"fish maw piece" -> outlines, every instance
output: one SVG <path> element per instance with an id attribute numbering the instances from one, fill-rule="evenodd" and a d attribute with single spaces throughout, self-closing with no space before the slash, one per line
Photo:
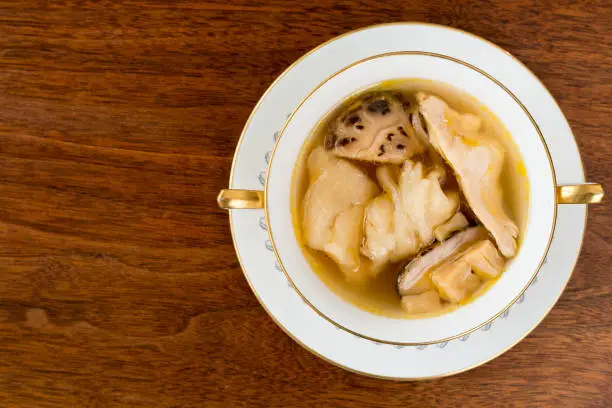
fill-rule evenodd
<path id="1" fill-rule="evenodd" d="M 480 278 L 485 280 L 492 279 L 500 275 L 504 269 L 505 259 L 501 256 L 493 243 L 489 240 L 479 242 L 469 249 L 463 257 L 463 259 L 471 265 L 473 272 L 477 274 Z"/>
<path id="2" fill-rule="evenodd" d="M 447 222 L 437 227 L 434 231 L 434 235 L 437 240 L 441 242 L 447 238 L 454 232 L 468 228 L 469 224 L 465 216 L 460 211 L 454 214 Z"/>
<path id="3" fill-rule="evenodd" d="M 480 286 L 481 282 L 477 275 L 472 272 L 470 264 L 463 260 L 453 262 L 444 264 L 432 272 L 431 278 L 433 283 L 437 288 L 442 298 L 453 303 L 458 303 L 464 300 Z"/>
<path id="4" fill-rule="evenodd" d="M 381 165 L 376 170 L 376 177 L 385 192 L 369 203 L 366 209 L 364 225 L 364 239 L 361 253 L 372 261 L 373 265 L 380 266 L 390 261 L 395 263 L 398 252 L 407 256 L 418 251 L 419 241 L 411 225 L 411 221 L 402 210 L 400 206 L 400 194 L 397 182 L 400 171 L 399 166 L 391 165 Z M 383 269 L 379 267 L 373 269 L 378 270 Z"/>
<path id="5" fill-rule="evenodd" d="M 401 306 L 404 311 L 410 314 L 416 314 L 436 312 L 442 309 L 441 299 L 438 293 L 434 289 L 420 294 L 403 296 L 401 300 Z"/>
<path id="6" fill-rule="evenodd" d="M 459 201 L 457 194 L 446 194 L 441 187 L 436 173 L 430 173 L 425 176 L 422 164 L 408 160 L 404 163 L 404 168 L 400 176 L 399 187 L 401 196 L 400 198 L 401 206 L 410 219 L 423 246 L 428 245 L 433 241 L 433 232 L 434 228 L 449 220 L 458 209 Z"/>
<path id="7" fill-rule="evenodd" d="M 360 267 L 360 247 L 362 239 L 362 227 L 364 211 L 364 205 L 357 205 L 339 214 L 336 218 L 332 229 L 331 240 L 325 245 L 323 249 L 338 265 L 340 269 L 348 280 L 354 278 Z"/>
<path id="8" fill-rule="evenodd" d="M 398 262 L 416 254 L 424 247 L 433 243 L 433 229 L 448 220 L 458 210 L 459 202 L 457 194 L 444 192 L 440 186 L 439 175 L 433 171 L 426 174 L 422 164 L 406 160 L 399 172 L 395 166 L 380 166 L 376 173 L 378 181 L 385 191 L 384 197 L 380 197 L 368 205 L 366 212 L 365 237 L 362 253 L 377 264 L 389 261 Z"/>
<path id="9" fill-rule="evenodd" d="M 327 149 L 340 157 L 378 163 L 401 163 L 412 155 L 423 152 L 424 145 L 415 134 L 403 105 L 397 98 L 387 92 L 376 95 L 372 95 L 358 101 L 354 104 L 334 122 L 325 143 Z"/>
<path id="10" fill-rule="evenodd" d="M 394 212 L 394 207 L 388 194 L 382 194 L 369 202 L 365 209 L 364 224 L 364 235 L 363 244 L 361 251 L 365 256 L 379 264 L 383 264 L 389 261 L 389 259 L 395 247 L 395 241 L 393 224 Z"/>
<path id="11" fill-rule="evenodd" d="M 304 198 L 303 207 L 303 218 L 302 223 L 305 243 L 311 248 L 317 250 L 325 250 L 325 246 L 333 240 L 333 227 L 337 217 L 343 212 L 357 205 L 364 205 L 380 192 L 377 185 L 362 171 L 350 162 L 336 157 L 319 147 L 313 150 L 308 159 L 308 168 L 310 179 L 310 184 Z"/>
<path id="12" fill-rule="evenodd" d="M 504 160 L 504 150 L 492 140 L 488 140 L 478 133 L 481 124 L 471 115 L 467 117 L 453 110 L 442 99 L 421 92 L 417 94 L 419 109 L 427 123 L 429 141 L 440 154 L 445 158 L 456 174 L 461 188 L 468 203 L 476 216 L 495 239 L 497 245 L 504 256 L 511 257 L 515 255 L 517 247 L 518 227 L 509 217 L 504 209 L 502 189 L 500 183 L 500 176 Z"/>

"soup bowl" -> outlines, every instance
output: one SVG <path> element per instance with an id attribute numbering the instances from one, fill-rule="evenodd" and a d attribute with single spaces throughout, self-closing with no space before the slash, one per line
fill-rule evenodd
<path id="1" fill-rule="evenodd" d="M 529 112 L 517 97 L 500 82 L 481 70 L 463 61 L 443 55 L 418 51 L 376 55 L 354 63 L 333 74 L 315 88 L 298 106 L 288 119 L 277 140 L 270 159 L 264 191 L 223 190 L 217 199 L 220 207 L 228 209 L 243 209 L 264 208 L 270 240 L 279 263 L 288 280 L 306 303 L 321 316 L 339 328 L 358 336 L 378 342 L 401 345 L 422 345 L 442 342 L 463 336 L 489 323 L 511 306 L 528 287 L 545 261 L 552 238 L 559 204 L 586 203 L 600 202 L 604 194 L 601 185 L 592 183 L 576 185 L 558 186 L 549 152 L 539 128 Z M 522 156 L 529 181 L 529 206 L 526 225 L 518 253 L 508 264 L 505 271 L 494 285 L 475 300 L 451 312 L 442 315 L 417 319 L 391 318 L 366 311 L 346 301 L 332 291 L 313 270 L 303 254 L 295 234 L 291 208 L 292 174 L 303 146 L 322 119 L 352 95 L 386 81 L 406 78 L 417 78 L 445 83 L 474 97 L 496 116 L 509 132 Z"/>

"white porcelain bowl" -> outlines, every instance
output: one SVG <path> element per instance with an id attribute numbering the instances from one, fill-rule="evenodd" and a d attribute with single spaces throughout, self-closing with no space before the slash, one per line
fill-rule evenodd
<path id="1" fill-rule="evenodd" d="M 237 146 L 230 177 L 230 189 L 219 193 L 218 204 L 229 211 L 229 221 L 238 260 L 254 294 L 273 320 L 299 344 L 327 361 L 349 370 L 377 377 L 404 380 L 435 378 L 455 374 L 481 365 L 500 355 L 516 344 L 540 323 L 558 300 L 570 277 L 581 247 L 586 223 L 587 205 L 558 206 L 553 240 L 543 265 L 527 290 L 495 320 L 453 341 L 442 341 L 430 346 L 420 343 L 413 345 L 386 344 L 365 338 L 364 334 L 341 329 L 338 322 L 330 323 L 332 312 L 340 314 L 361 331 L 367 331 L 378 339 L 380 334 L 366 325 L 401 324 L 397 320 L 378 318 L 366 315 L 367 324 L 356 322 L 351 306 L 330 297 L 329 290 L 318 281 L 297 250 L 278 250 L 287 271 L 283 272 L 270 239 L 271 231 L 276 245 L 295 238 L 277 210 L 270 210 L 270 226 L 264 215 L 264 191 L 257 190 L 266 184 L 266 168 L 275 141 L 289 114 L 302 105 L 302 100 L 333 74 L 364 59 L 371 59 L 383 53 L 417 51 L 424 55 L 440 54 L 447 62 L 426 62 L 428 68 L 406 67 L 397 77 L 417 76 L 414 70 L 420 69 L 420 77 L 450 77 L 447 81 L 479 98 L 501 118 L 510 131 L 518 126 L 514 121 L 525 123 L 525 114 L 503 116 L 500 112 L 517 107 L 495 106 L 515 103 L 502 94 L 496 102 L 498 90 L 479 90 L 471 85 L 508 88 L 529 111 L 542 132 L 554 164 L 557 185 L 556 204 L 600 202 L 604 194 L 600 184 L 584 184 L 584 171 L 572 132 L 558 105 L 537 77 L 506 51 L 485 40 L 453 28 L 421 23 L 392 23 L 364 28 L 344 34 L 321 45 L 300 58 L 278 77 L 263 95 L 247 121 Z M 287 277 L 293 278 L 300 291 L 320 289 L 308 300 L 328 308 L 339 302 L 341 310 L 332 309 L 324 319 L 295 289 Z M 291 177 L 291 172 L 273 175 L 278 170 L 270 169 L 270 177 L 280 177 L 269 185 L 268 189 L 281 188 Z M 494 288 L 499 295 L 511 298 L 521 292 L 501 281 Z M 535 270 L 520 270 L 517 263 L 507 272 L 520 275 L 514 283 L 518 288 Z M 474 76 L 463 68 L 453 68 L 449 62 L 473 68 L 494 83 L 478 79 L 467 82 L 465 78 Z M 311 129 L 294 129 L 292 138 L 302 139 Z M 529 130 L 526 134 L 514 133 L 516 139 L 535 138 L 537 131 Z M 435 328 L 421 336 L 431 343 L 439 333 Z M 394 333 L 404 341 L 413 341 L 414 333 Z M 528 168 L 532 184 L 542 176 Z M 541 217 L 532 201 L 531 220 Z M 347 92 L 360 85 L 346 84 L 338 88 Z M 334 94 L 328 106 L 333 106 L 343 97 Z M 465 319 L 478 324 L 476 316 L 469 312 Z M 285 206 L 289 196 L 281 196 L 278 205 Z M 496 300 L 479 300 L 494 308 Z M 524 156 L 528 155 L 521 141 L 517 140 Z M 363 78 L 364 83 L 377 82 L 372 78 Z M 304 122 L 314 123 L 318 118 L 312 117 Z M 488 310 L 491 317 L 499 310 Z M 403 326 L 410 331 L 418 328 Z M 289 138 L 286 131 L 281 139 Z"/>
<path id="2" fill-rule="evenodd" d="M 282 267 L 300 295 L 320 314 L 336 325 L 355 334 L 384 343 L 403 344 L 425 344 L 444 341 L 461 336 L 484 325 L 506 310 L 523 292 L 536 274 L 545 256 L 552 237 L 556 214 L 554 173 L 549 154 L 538 129 L 528 112 L 510 92 L 492 78 L 463 62 L 440 55 L 418 52 L 401 52 L 371 57 L 354 64 L 333 75 L 317 87 L 297 108 L 287 122 L 279 137 L 270 162 L 266 187 L 266 211 L 271 239 Z M 329 289 L 312 270 L 302 253 L 293 230 L 290 205 L 291 175 L 303 144 L 317 124 L 327 113 L 348 97 L 359 91 L 387 80 L 401 78 L 422 78 L 444 82 L 469 93 L 480 101 L 500 119 L 513 137 L 523 157 L 530 182 L 530 202 L 527 224 L 521 248 L 497 283 L 474 301 L 450 313 L 435 317 L 422 319 L 397 319 L 385 317 L 364 311 L 340 298 Z"/>

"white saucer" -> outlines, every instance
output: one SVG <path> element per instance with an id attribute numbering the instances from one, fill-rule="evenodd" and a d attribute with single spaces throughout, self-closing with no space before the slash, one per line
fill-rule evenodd
<path id="1" fill-rule="evenodd" d="M 230 222 L 236 251 L 245 275 L 253 291 L 264 308 L 278 325 L 299 344 L 324 359 L 343 368 L 366 375 L 399 380 L 425 379 L 451 375 L 477 367 L 502 354 L 529 334 L 551 310 L 567 284 L 579 255 L 586 222 L 586 205 L 559 205 L 553 240 L 545 262 L 531 286 L 519 300 L 501 316 L 478 331 L 459 339 L 428 346 L 397 346 L 378 343 L 355 336 L 338 328 L 324 319 L 303 302 L 286 279 L 277 262 L 269 241 L 263 210 L 234 210 L 230 212 Z M 504 50 L 474 35 L 447 27 L 417 23 L 398 23 L 369 27 L 340 36 L 312 50 L 281 74 L 265 93 L 253 111 L 244 129 L 235 154 L 229 188 L 261 190 L 265 181 L 265 169 L 276 137 L 290 113 L 309 92 L 330 75 L 353 62 L 378 54 L 396 51 L 426 51 L 446 55 L 466 62 L 494 77 L 516 95 L 531 113 L 543 134 L 552 158 L 558 185 L 584 183 L 584 175 L 579 153 L 570 128 L 559 107 L 541 82 L 526 67 Z"/>

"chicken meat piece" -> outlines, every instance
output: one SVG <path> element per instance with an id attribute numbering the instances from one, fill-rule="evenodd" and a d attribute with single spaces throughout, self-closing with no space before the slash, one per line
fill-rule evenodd
<path id="1" fill-rule="evenodd" d="M 434 284 L 437 288 L 441 297 L 446 300 L 452 303 L 458 303 L 464 300 L 477 289 L 480 287 L 481 281 L 479 277 L 473 273 L 470 264 L 463 259 L 458 261 L 449 263 L 441 266 L 432 273 L 431 278 Z"/>
<path id="2" fill-rule="evenodd" d="M 515 255 L 517 247 L 518 227 L 510 218 L 504 209 L 503 194 L 500 182 L 500 175 L 504 161 L 504 150 L 492 140 L 486 138 L 479 132 L 481 125 L 479 117 L 469 114 L 461 114 L 453 110 L 442 99 L 423 93 L 417 93 L 418 107 L 426 122 L 429 141 L 440 154 L 444 157 L 456 174 L 460 186 L 468 203 L 476 216 L 491 233 L 503 255 L 510 258 Z"/>
<path id="3" fill-rule="evenodd" d="M 410 287 L 402 293 L 402 296 L 411 295 L 418 295 L 430 290 L 435 289 L 431 281 L 430 277 L 426 274 L 424 274 Z"/>
<path id="4" fill-rule="evenodd" d="M 331 240 L 323 247 L 324 251 L 338 264 L 348 280 L 357 280 L 361 276 L 355 276 L 361 265 L 360 260 L 360 247 L 362 239 L 362 228 L 364 209 L 364 205 L 356 205 L 338 214 L 332 228 Z"/>
<path id="5" fill-rule="evenodd" d="M 441 299 L 436 290 L 431 290 L 417 295 L 404 296 L 401 300 L 401 306 L 406 313 L 413 314 L 430 313 L 438 311 L 442 309 Z"/>
<path id="6" fill-rule="evenodd" d="M 404 164 L 399 180 L 399 186 L 401 207 L 409 217 L 422 244 L 429 245 L 434 239 L 433 231 L 438 226 L 450 219 L 458 209 L 459 203 L 458 195 L 451 191 L 444 192 L 440 184 L 440 174 L 436 171 L 426 172 L 422 163 L 408 160 Z"/>
<path id="7" fill-rule="evenodd" d="M 413 294 L 418 290 L 418 286 L 424 277 L 427 277 L 428 273 L 444 263 L 449 262 L 455 259 L 461 254 L 478 242 L 487 238 L 487 231 L 481 226 L 476 226 L 467 229 L 456 234 L 450 238 L 437 244 L 431 249 L 423 254 L 415 258 L 403 268 L 399 275 L 397 284 L 398 292 L 401 296 Z"/>
<path id="8" fill-rule="evenodd" d="M 453 233 L 457 231 L 462 230 L 468 227 L 469 225 L 468 221 L 462 212 L 458 211 L 453 217 L 443 224 L 437 227 L 434 231 L 434 235 L 437 240 L 441 242 L 447 238 Z"/>
<path id="9" fill-rule="evenodd" d="M 377 179 L 384 190 L 383 194 L 368 204 L 365 211 L 364 239 L 361 252 L 376 264 L 382 264 L 388 262 L 397 262 L 415 254 L 434 240 L 433 230 L 451 218 L 458 209 L 459 201 L 457 194 L 443 190 L 439 182 L 439 173 L 425 170 L 422 164 L 407 160 L 399 170 L 393 166 L 380 166 L 377 170 Z"/>
<path id="10" fill-rule="evenodd" d="M 310 248 L 326 252 L 333 260 L 337 262 L 341 270 L 348 276 L 360 269 L 359 252 L 362 239 L 363 215 L 365 204 L 379 193 L 377 185 L 362 171 L 354 165 L 343 159 L 337 158 L 320 147 L 313 150 L 308 159 L 307 166 L 310 179 L 310 183 L 304 199 L 303 216 L 303 224 L 304 241 Z"/>
<path id="11" fill-rule="evenodd" d="M 382 266 L 388 262 L 395 247 L 394 225 L 394 209 L 393 204 L 388 194 L 382 194 L 371 201 L 367 206 L 365 210 L 363 231 L 366 238 L 361 251 L 368 259 L 375 260 L 374 264 Z"/>
<path id="12" fill-rule="evenodd" d="M 486 229 L 481 226 L 475 226 L 460 232 L 443 242 L 438 243 L 429 251 L 413 260 L 404 268 L 398 279 L 398 291 L 402 298 L 416 295 L 432 290 L 431 284 L 437 289 L 442 299 L 452 303 L 460 303 L 481 286 L 482 282 L 495 278 L 501 274 L 505 264 L 505 260 L 488 236 Z"/>
<path id="13" fill-rule="evenodd" d="M 505 260 L 499 253 L 494 244 L 490 240 L 486 240 L 480 242 L 469 249 L 469 251 L 464 255 L 464 259 L 471 265 L 473 272 L 483 279 L 487 280 L 495 278 L 500 275 L 504 268 Z"/>
<path id="14" fill-rule="evenodd" d="M 330 134 L 326 138 L 326 149 L 341 157 L 378 163 L 401 163 L 415 154 L 420 153 L 424 150 L 424 145 L 415 134 L 403 105 L 396 97 L 387 93 L 383 93 L 367 97 L 351 105 L 346 113 L 342 114 L 332 125 Z"/>

